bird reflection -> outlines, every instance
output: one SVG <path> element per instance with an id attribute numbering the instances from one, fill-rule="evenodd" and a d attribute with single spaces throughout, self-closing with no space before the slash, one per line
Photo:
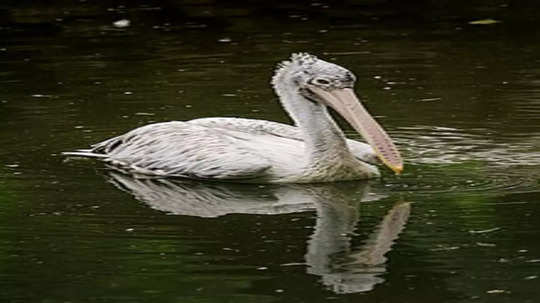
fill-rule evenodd
<path id="1" fill-rule="evenodd" d="M 308 265 L 308 272 L 322 277 L 322 283 L 336 293 L 353 293 L 370 291 L 378 284 L 384 282 L 381 275 L 386 272 L 386 259 L 385 254 L 390 251 L 391 247 L 408 220 L 411 204 L 407 202 L 398 202 L 391 208 L 364 244 L 358 247 L 351 245 L 354 231 L 359 220 L 359 214 L 358 210 L 359 202 L 355 201 L 351 202 L 343 199 L 332 199 L 317 204 L 317 212 L 318 216 L 314 233 L 308 243 L 308 252 L 305 257 Z"/>
<path id="2" fill-rule="evenodd" d="M 382 274 L 386 272 L 386 253 L 390 252 L 392 246 L 407 223 L 411 206 L 409 202 L 397 202 L 386 214 L 364 244 L 358 246 L 352 245 L 355 229 L 360 218 L 359 209 L 361 203 L 380 198 L 369 196 L 367 182 L 350 182 L 326 184 L 294 185 L 266 185 L 253 189 L 255 185 L 212 183 L 204 183 L 187 180 L 155 179 L 138 179 L 131 176 L 113 172 L 109 174 L 108 180 L 117 187 L 131 194 L 137 199 L 147 204 L 152 208 L 172 214 L 202 217 L 216 217 L 228 214 L 261 214 L 272 215 L 316 210 L 317 216 L 315 230 L 309 240 L 305 260 L 308 267 L 307 272 L 321 277 L 321 283 L 334 292 L 339 294 L 371 291 L 377 284 L 384 282 Z"/>

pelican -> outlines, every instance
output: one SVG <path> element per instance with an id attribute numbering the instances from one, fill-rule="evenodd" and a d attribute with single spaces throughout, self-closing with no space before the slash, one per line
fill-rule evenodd
<path id="1" fill-rule="evenodd" d="M 272 85 L 283 107 L 294 122 L 294 126 L 270 121 L 238 118 L 203 118 L 187 121 L 174 121 L 145 125 L 118 136 L 93 145 L 89 148 L 64 154 L 74 156 L 96 157 L 119 169 L 140 176 L 169 177 L 250 183 L 308 183 L 342 181 L 374 178 L 381 175 L 375 164 L 377 158 L 397 174 L 403 170 L 403 163 L 399 152 L 388 135 L 363 107 L 353 91 L 355 76 L 349 70 L 306 53 L 296 53 L 291 55 L 290 59 L 279 64 L 272 79 Z M 343 117 L 356 130 L 361 134 L 368 144 L 348 139 L 329 114 L 328 107 L 332 108 Z"/>

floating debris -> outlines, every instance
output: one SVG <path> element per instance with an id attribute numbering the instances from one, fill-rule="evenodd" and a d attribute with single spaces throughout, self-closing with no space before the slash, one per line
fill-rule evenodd
<path id="1" fill-rule="evenodd" d="M 481 20 L 477 20 L 468 22 L 469 24 L 474 25 L 489 25 L 494 24 L 502 22 L 497 20 L 491 19 L 483 19 Z"/>
<path id="2" fill-rule="evenodd" d="M 482 230 L 469 230 L 469 233 L 474 234 L 479 234 L 488 233 L 500 230 L 501 229 L 500 227 L 496 227 L 494 228 Z"/>
<path id="3" fill-rule="evenodd" d="M 477 247 L 478 246 L 485 247 L 495 247 L 496 245 L 497 244 L 491 243 L 486 243 L 480 242 L 476 242 Z"/>
<path id="4" fill-rule="evenodd" d="M 156 114 L 152 113 L 142 112 L 138 112 L 133 115 L 142 116 L 153 116 Z"/>
<path id="5" fill-rule="evenodd" d="M 131 21 L 127 19 L 120 19 L 122 20 L 118 20 L 114 22 L 113 21 L 113 26 L 117 27 L 118 28 L 122 28 L 129 27 L 131 25 Z"/>
<path id="6" fill-rule="evenodd" d="M 306 264 L 307 263 L 297 262 L 291 262 L 293 263 L 288 263 L 280 264 L 280 266 L 305 266 Z"/>
<path id="7" fill-rule="evenodd" d="M 425 98 L 419 99 L 419 101 L 424 102 L 429 102 L 438 101 L 442 99 L 443 98 L 437 97 L 433 98 Z"/>
<path id="8" fill-rule="evenodd" d="M 232 39 L 227 37 L 226 37 L 219 39 L 218 42 L 224 43 L 228 43 L 232 41 Z"/>
<path id="9" fill-rule="evenodd" d="M 486 291 L 486 293 L 491 294 L 500 294 L 508 292 L 506 290 L 498 289 L 492 289 L 494 290 L 490 290 Z"/>

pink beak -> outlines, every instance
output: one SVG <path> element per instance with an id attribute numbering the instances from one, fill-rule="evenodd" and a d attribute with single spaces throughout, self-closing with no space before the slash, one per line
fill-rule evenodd
<path id="1" fill-rule="evenodd" d="M 367 143 L 371 145 L 380 160 L 397 174 L 401 173 L 403 169 L 403 161 L 400 153 L 389 136 L 367 111 L 360 102 L 351 88 L 335 89 L 328 91 L 318 87 L 309 85 L 309 89 L 321 98 L 330 106 L 346 119 L 351 126 L 363 136 Z"/>

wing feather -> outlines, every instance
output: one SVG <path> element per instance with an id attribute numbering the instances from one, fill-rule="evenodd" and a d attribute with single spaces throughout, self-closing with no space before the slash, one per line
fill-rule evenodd
<path id="1" fill-rule="evenodd" d="M 281 123 L 271 121 L 240 118 L 201 118 L 187 121 L 187 123 L 215 128 L 219 128 L 243 132 L 258 135 L 269 135 L 282 137 L 299 141 L 303 141 L 303 135 L 298 127 Z M 369 144 L 351 139 L 346 139 L 348 147 L 353 155 L 362 161 L 373 164 L 379 164 L 380 162 L 373 149 Z"/>
<path id="2" fill-rule="evenodd" d="M 163 176 L 173 176 L 203 179 L 245 179 L 261 177 L 271 166 L 269 161 L 262 155 L 258 154 L 240 139 L 224 129 L 213 128 L 182 122 L 170 122 L 150 124 L 133 130 L 123 135 L 112 138 L 92 146 L 91 152 L 97 154 L 103 154 L 107 155 L 106 161 L 129 170 L 130 172 Z"/>
<path id="3" fill-rule="evenodd" d="M 303 141 L 302 133 L 298 128 L 294 126 L 276 122 L 264 120 L 260 120 L 241 118 L 227 118 L 222 117 L 218 118 L 201 118 L 187 121 L 187 123 L 204 126 L 215 128 L 220 128 L 258 135 L 270 135 Z"/>

